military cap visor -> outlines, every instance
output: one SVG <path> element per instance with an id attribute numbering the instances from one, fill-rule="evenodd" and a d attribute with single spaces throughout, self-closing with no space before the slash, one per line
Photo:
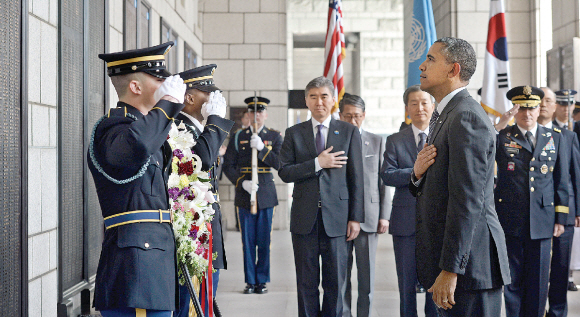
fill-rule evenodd
<path id="1" fill-rule="evenodd" d="M 187 89 L 195 89 L 206 92 L 210 93 L 214 91 L 221 90 L 215 86 L 214 78 L 213 76 L 217 66 L 216 64 L 209 64 L 179 73 L 180 77 L 183 79 Z"/>
<path id="2" fill-rule="evenodd" d="M 265 110 L 270 102 L 270 100 L 266 98 L 262 97 L 256 97 L 256 100 L 254 100 L 254 97 L 249 97 L 244 100 L 244 101 L 248 106 L 248 111 L 255 111 L 259 112 Z"/>
<path id="3" fill-rule="evenodd" d="M 522 108 L 528 108 L 532 109 L 538 107 L 541 102 L 541 100 L 544 96 L 544 92 L 539 88 L 532 86 L 519 86 L 513 88 L 506 93 L 506 97 L 511 100 L 512 104 L 518 104 Z"/>
<path id="4" fill-rule="evenodd" d="M 159 78 L 166 78 L 172 75 L 167 71 L 166 66 L 165 56 L 175 43 L 171 41 L 166 43 L 151 47 L 120 52 L 104 54 L 99 54 L 98 57 L 107 63 L 107 69 L 109 77 L 139 72 L 143 72 Z"/>
<path id="5" fill-rule="evenodd" d="M 555 92 L 556 98 L 556 103 L 560 105 L 566 106 L 573 105 L 574 103 L 574 97 L 577 93 L 577 91 L 569 89 L 563 89 L 565 90 L 560 90 Z"/>

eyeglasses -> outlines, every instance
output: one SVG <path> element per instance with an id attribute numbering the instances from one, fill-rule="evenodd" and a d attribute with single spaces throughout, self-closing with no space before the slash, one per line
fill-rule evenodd
<path id="1" fill-rule="evenodd" d="M 348 114 L 344 114 L 342 115 L 344 119 L 348 120 L 352 120 L 354 118 L 356 120 L 358 120 L 362 118 L 364 116 L 361 114 L 354 114 L 356 115 Z"/>

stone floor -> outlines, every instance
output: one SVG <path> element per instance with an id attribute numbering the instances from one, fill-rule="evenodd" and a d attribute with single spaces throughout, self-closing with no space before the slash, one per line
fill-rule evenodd
<path id="1" fill-rule="evenodd" d="M 226 246 L 229 269 L 221 272 L 218 294 L 217 299 L 224 317 L 267 316 L 273 316 L 280 317 L 284 316 L 293 317 L 297 316 L 297 306 L 294 261 L 290 235 L 289 231 L 273 231 L 271 249 L 271 278 L 272 282 L 268 284 L 269 293 L 262 295 L 253 294 L 249 295 L 243 294 L 244 282 L 240 233 L 235 231 L 228 231 L 226 239 Z M 375 295 L 372 316 L 399 317 L 399 303 L 397 281 L 391 235 L 384 234 L 379 240 L 376 268 Z M 580 317 L 580 292 L 568 292 L 569 310 L 568 317 Z M 419 307 L 424 304 L 424 295 L 418 294 Z M 353 289 L 356 289 L 356 273 L 353 272 Z M 580 284 L 580 272 L 576 276 L 576 282 Z M 419 317 L 424 316 L 423 312 L 419 309 Z M 357 297 L 355 292 L 353 298 Z"/>

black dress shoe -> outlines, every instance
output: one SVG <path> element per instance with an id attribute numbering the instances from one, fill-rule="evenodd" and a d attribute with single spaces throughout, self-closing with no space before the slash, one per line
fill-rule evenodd
<path id="1" fill-rule="evenodd" d="M 255 285 L 249 284 L 247 284 L 243 292 L 245 294 L 250 294 L 254 293 L 256 289 Z"/>
<path id="2" fill-rule="evenodd" d="M 268 292 L 268 290 L 265 283 L 263 283 L 256 286 L 255 293 L 260 294 L 264 294 Z"/>
<path id="3" fill-rule="evenodd" d="M 568 283 L 568 291 L 578 291 L 578 287 L 577 286 L 574 282 L 570 281 Z"/>
<path id="4" fill-rule="evenodd" d="M 416 286 L 416 293 L 425 293 L 426 291 L 424 287 L 422 285 L 418 284 Z"/>

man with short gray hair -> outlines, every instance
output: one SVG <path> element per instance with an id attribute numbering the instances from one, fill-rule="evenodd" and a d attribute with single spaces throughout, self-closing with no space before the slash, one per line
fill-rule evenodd
<path id="1" fill-rule="evenodd" d="M 285 183 L 294 182 L 290 224 L 296 269 L 298 304 L 298 316 L 303 317 L 338 317 L 343 315 L 343 297 L 347 271 L 347 243 L 358 236 L 360 229 L 360 223 L 365 221 L 363 205 L 364 197 L 364 188 L 361 137 L 358 129 L 351 124 L 333 119 L 331 115 L 336 99 L 332 82 L 322 76 L 310 81 L 305 90 L 305 102 L 312 114 L 312 119 L 293 126 L 287 129 L 280 154 L 281 165 L 278 174 Z M 319 300 L 319 287 L 321 283 L 324 294 L 321 308 Z"/>
<path id="2" fill-rule="evenodd" d="M 420 66 L 421 89 L 431 94 L 438 103 L 429 123 L 428 145 L 419 152 L 415 162 L 409 188 L 417 200 L 416 252 L 418 280 L 431 292 L 440 316 L 501 316 L 501 294 L 502 286 L 511 282 L 505 237 L 494 206 L 494 195 L 495 131 L 481 105 L 473 99 L 465 88 L 474 72 L 476 65 L 476 55 L 472 46 L 465 40 L 447 37 L 437 41 L 430 47 L 426 59 Z"/>
<path id="3" fill-rule="evenodd" d="M 339 103 L 340 115 L 341 120 L 352 124 L 358 128 L 361 134 L 365 193 L 364 201 L 365 221 L 360 224 L 361 228 L 359 236 L 348 244 L 348 264 L 346 282 L 346 288 L 343 313 L 343 317 L 351 317 L 351 285 L 350 281 L 353 261 L 353 246 L 356 254 L 356 260 L 358 287 L 357 316 L 371 316 L 375 271 L 375 263 L 378 240 L 378 235 L 386 232 L 389 226 L 390 206 L 390 195 L 388 189 L 383 183 L 379 176 L 379 172 L 383 161 L 383 154 L 385 150 L 385 143 L 382 137 L 362 129 L 366 113 L 364 100 L 359 96 L 346 93 Z"/>

